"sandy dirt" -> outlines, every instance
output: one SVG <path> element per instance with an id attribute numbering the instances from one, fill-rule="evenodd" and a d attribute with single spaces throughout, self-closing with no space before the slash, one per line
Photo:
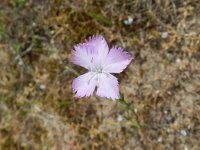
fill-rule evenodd
<path id="1" fill-rule="evenodd" d="M 41 0 L 0 0 L 0 128 L 0 149 L 5 150 L 101 150 L 200 150 L 200 145 L 200 27 L 200 0 L 194 0 L 114 0 Z M 78 75 L 87 71 L 82 68 L 70 63 L 71 51 L 75 44 L 82 42 L 91 35 L 103 34 L 108 42 L 110 47 L 116 45 L 125 49 L 135 58 L 123 73 L 118 74 L 120 91 L 124 98 L 115 102 L 109 99 L 100 98 L 95 95 L 87 98 L 79 99 L 74 97 L 71 87 L 72 80 Z"/>

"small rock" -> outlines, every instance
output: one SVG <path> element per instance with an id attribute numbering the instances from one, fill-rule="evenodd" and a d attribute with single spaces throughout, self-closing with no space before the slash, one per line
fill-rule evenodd
<path id="1" fill-rule="evenodd" d="M 163 138 L 162 140 L 162 137 L 159 137 L 157 141 L 160 142 L 162 142 Z"/>
<path id="2" fill-rule="evenodd" d="M 133 22 L 133 18 L 131 17 L 129 17 L 122 22 L 126 25 L 131 25 Z"/>
<path id="3" fill-rule="evenodd" d="M 178 57 L 176 60 L 177 63 L 180 63 L 181 61 L 180 57 L 179 59 Z"/>
<path id="4" fill-rule="evenodd" d="M 168 111 L 166 110 L 165 109 L 164 114 L 168 114 Z"/>
<path id="5" fill-rule="evenodd" d="M 32 26 L 35 27 L 36 25 L 36 23 L 34 22 L 32 22 Z"/>
<path id="6" fill-rule="evenodd" d="M 167 39 L 169 35 L 168 36 L 168 32 L 162 32 L 161 37 L 163 39 Z"/>
<path id="7" fill-rule="evenodd" d="M 46 85 L 42 84 L 42 86 L 41 84 L 39 88 L 42 90 L 46 90 Z"/>
<path id="8" fill-rule="evenodd" d="M 24 64 L 22 60 L 20 59 L 18 63 L 18 65 L 22 66 Z"/>
<path id="9" fill-rule="evenodd" d="M 186 146 L 185 145 L 184 150 L 188 150 L 190 149 Z"/>
<path id="10" fill-rule="evenodd" d="M 172 92 L 171 91 L 167 91 L 168 96 L 169 95 L 172 95 Z"/>
<path id="11" fill-rule="evenodd" d="M 118 115 L 117 120 L 119 122 L 123 121 L 123 116 L 122 115 Z"/>
<path id="12" fill-rule="evenodd" d="M 186 136 L 187 136 L 187 134 L 186 130 L 181 129 L 183 130 L 180 131 L 181 135 Z"/>
<path id="13" fill-rule="evenodd" d="M 134 112 L 137 113 L 138 111 L 138 109 L 136 108 L 134 108 Z"/>
<path id="14" fill-rule="evenodd" d="M 169 128 L 167 128 L 167 132 L 169 133 L 173 133 L 175 131 L 173 129 Z"/>

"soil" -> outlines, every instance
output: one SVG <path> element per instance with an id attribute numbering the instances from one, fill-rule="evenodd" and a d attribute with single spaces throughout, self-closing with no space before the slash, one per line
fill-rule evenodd
<path id="1" fill-rule="evenodd" d="M 194 0 L 140 0 L 83 0 L 51 0 L 0 0 L 0 128 L 0 149 L 5 150 L 41 149 L 46 150 L 52 149 L 61 150 L 161 150 L 200 150 L 200 144 L 200 27 L 200 0 Z M 72 92 L 71 85 L 73 79 L 79 74 L 83 74 L 86 70 L 71 63 L 70 59 L 73 46 L 83 41 L 90 36 L 102 34 L 106 39 L 110 47 L 117 45 L 129 52 L 134 58 L 131 64 L 120 74 L 116 75 L 119 79 L 119 86 L 122 97 L 119 101 L 97 97 L 95 94 L 87 98 L 77 99 Z"/>

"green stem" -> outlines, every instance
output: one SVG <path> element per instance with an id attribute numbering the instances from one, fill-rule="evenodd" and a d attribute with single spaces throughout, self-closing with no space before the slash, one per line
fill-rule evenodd
<path id="1" fill-rule="evenodd" d="M 134 108 L 134 106 L 125 101 L 123 94 L 121 94 L 121 96 L 119 100 L 119 102 L 125 109 L 126 110 L 130 111 L 133 115 L 134 113 L 135 118 L 130 117 L 132 118 L 126 117 L 124 118 L 128 119 L 131 119 L 131 121 L 134 127 L 139 128 L 141 127 L 140 123 L 139 123 L 137 114 L 134 109 L 133 106 Z"/>

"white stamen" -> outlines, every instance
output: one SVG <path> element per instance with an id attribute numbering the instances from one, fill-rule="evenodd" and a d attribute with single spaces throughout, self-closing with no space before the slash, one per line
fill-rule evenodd
<path id="1" fill-rule="evenodd" d="M 95 65 L 95 68 L 91 69 L 90 70 L 90 71 L 92 74 L 91 78 L 88 80 L 88 84 L 90 84 L 90 81 L 95 77 L 96 77 L 95 81 L 96 79 L 96 86 L 99 87 L 100 83 L 100 74 L 104 74 L 108 77 L 109 77 L 109 73 L 105 72 L 103 72 L 103 68 L 102 70 L 101 66 L 99 70 Z"/>
<path id="2" fill-rule="evenodd" d="M 92 64 L 93 62 L 93 56 L 90 61 Z"/>

